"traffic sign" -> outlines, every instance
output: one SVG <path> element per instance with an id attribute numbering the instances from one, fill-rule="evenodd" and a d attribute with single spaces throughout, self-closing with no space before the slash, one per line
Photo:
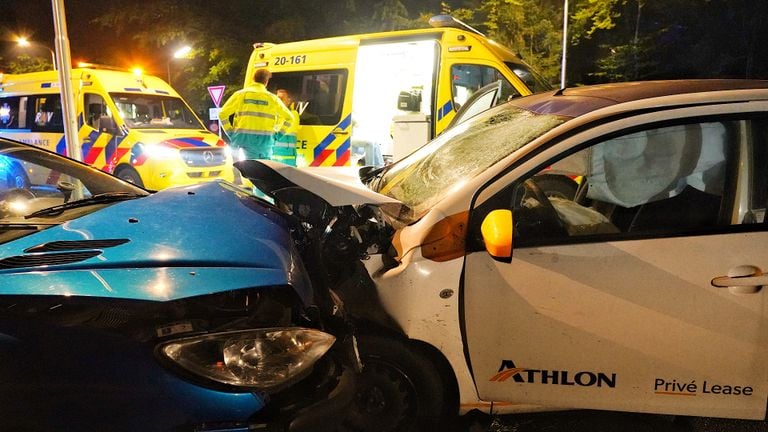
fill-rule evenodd
<path id="1" fill-rule="evenodd" d="M 220 107 L 220 103 L 221 103 L 225 88 L 225 85 L 220 85 L 216 86 L 209 86 L 208 89 L 210 95 L 216 107 Z"/>

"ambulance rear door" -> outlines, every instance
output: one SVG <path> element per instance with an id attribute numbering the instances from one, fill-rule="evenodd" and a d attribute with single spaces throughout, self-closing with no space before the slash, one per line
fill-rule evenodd
<path id="1" fill-rule="evenodd" d="M 431 138 L 433 129 L 433 99 L 439 54 L 439 32 L 383 38 L 364 39 L 360 42 L 354 80 L 352 148 L 353 158 L 362 159 L 362 164 L 380 166 L 392 159 L 397 160 L 424 144 Z"/>

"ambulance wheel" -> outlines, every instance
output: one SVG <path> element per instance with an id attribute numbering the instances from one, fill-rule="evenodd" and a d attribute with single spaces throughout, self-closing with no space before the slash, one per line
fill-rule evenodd
<path id="1" fill-rule="evenodd" d="M 14 161 L 10 163 L 10 168 L 6 174 L 6 187 L 11 188 L 26 189 L 30 187 L 30 181 L 22 165 L 18 161 Z"/>
<path id="2" fill-rule="evenodd" d="M 431 429 L 440 430 L 440 424 L 451 410 L 451 400 L 449 388 L 443 380 L 438 368 L 426 355 L 403 339 L 388 337 L 361 335 L 357 342 L 363 367 L 358 383 L 357 392 L 341 430 L 352 432 L 419 432 Z"/>
<path id="3" fill-rule="evenodd" d="M 122 167 L 117 170 L 115 174 L 120 179 L 134 184 L 141 187 L 144 187 L 143 180 L 142 182 L 140 175 L 133 168 L 129 167 Z"/>

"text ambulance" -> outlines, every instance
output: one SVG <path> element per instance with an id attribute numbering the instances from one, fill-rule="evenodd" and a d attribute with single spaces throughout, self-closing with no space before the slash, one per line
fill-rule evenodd
<path id="1" fill-rule="evenodd" d="M 173 88 L 157 77 L 120 71 L 84 68 L 72 70 L 72 76 L 80 141 L 83 161 L 130 182 L 154 190 L 218 179 L 233 181 L 234 174 L 230 149 L 218 136 L 207 131 L 199 119 Z M 31 144 L 66 155 L 60 88 L 56 70 L 16 75 L 0 75 L 0 136 Z"/>
<path id="2" fill-rule="evenodd" d="M 460 107 L 474 91 L 490 83 L 500 81 L 504 90 L 501 101 L 550 88 L 531 69 L 508 49 L 488 39 L 472 28 L 449 16 L 443 15 L 431 18 L 430 23 L 434 28 L 345 36 L 280 44 L 256 43 L 246 72 L 245 85 L 252 83 L 254 70 L 267 67 L 273 74 L 268 86 L 271 91 L 286 90 L 293 99 L 293 107 L 300 115 L 297 148 L 301 165 L 318 166 L 344 166 L 361 162 L 367 165 L 381 165 L 385 160 L 400 159 L 444 130 Z"/>

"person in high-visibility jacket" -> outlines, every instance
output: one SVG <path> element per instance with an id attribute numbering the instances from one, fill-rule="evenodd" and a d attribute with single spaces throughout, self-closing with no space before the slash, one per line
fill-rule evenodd
<path id="1" fill-rule="evenodd" d="M 277 89 L 276 94 L 292 114 L 292 118 L 283 122 L 275 136 L 275 144 L 273 148 L 273 152 L 272 159 L 292 166 L 297 166 L 297 151 L 296 147 L 299 122 L 299 113 L 295 110 L 292 97 L 287 89 Z"/>
<path id="2" fill-rule="evenodd" d="M 233 147 L 242 149 L 246 159 L 271 159 L 275 142 L 275 133 L 284 122 L 292 120 L 292 114 L 279 98 L 267 90 L 266 86 L 271 76 L 270 72 L 265 69 L 257 69 L 254 74 L 254 83 L 234 93 L 220 109 L 219 117 L 221 122 L 222 128 L 227 134 Z"/>

